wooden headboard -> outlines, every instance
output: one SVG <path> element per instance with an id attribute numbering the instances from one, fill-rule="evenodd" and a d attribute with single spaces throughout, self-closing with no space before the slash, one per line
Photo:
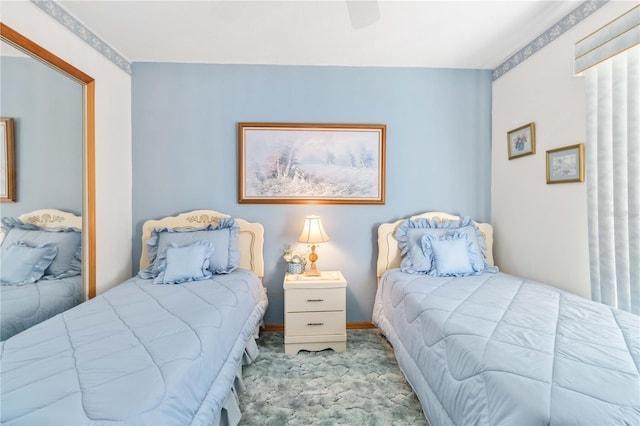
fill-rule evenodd
<path id="1" fill-rule="evenodd" d="M 228 218 L 230 215 L 211 210 L 195 210 L 188 212 L 157 220 L 148 220 L 143 224 L 142 233 L 142 249 L 140 261 L 140 270 L 146 269 L 150 263 L 148 249 L 146 242 L 151 236 L 153 229 L 158 228 L 202 228 L 218 222 L 222 218 Z M 259 223 L 255 223 L 249 222 L 243 219 L 234 218 L 239 227 L 238 244 L 241 255 L 240 266 L 242 268 L 251 270 L 262 279 L 264 275 L 264 260 L 263 256 L 264 236 L 264 227 Z"/>
<path id="2" fill-rule="evenodd" d="M 381 224 L 378 228 L 378 246 L 377 275 L 378 279 L 388 270 L 394 268 L 399 268 L 401 261 L 401 257 L 398 242 L 394 236 L 396 228 L 407 219 L 401 219 L 394 222 Z M 476 223 L 486 243 L 487 249 L 487 261 L 494 266 L 494 261 L 492 252 L 493 248 L 493 228 L 489 223 Z M 441 222 L 449 220 L 461 220 L 461 217 L 442 212 L 427 212 L 408 218 L 412 220 L 423 218 Z"/>
<path id="3" fill-rule="evenodd" d="M 74 214 L 56 209 L 41 209 L 35 211 L 23 214 L 18 217 L 22 222 L 39 226 L 43 228 L 49 228 L 53 229 L 60 228 L 76 228 L 82 231 L 82 216 L 78 216 Z M 0 241 L 2 241 L 4 234 L 0 229 Z"/>

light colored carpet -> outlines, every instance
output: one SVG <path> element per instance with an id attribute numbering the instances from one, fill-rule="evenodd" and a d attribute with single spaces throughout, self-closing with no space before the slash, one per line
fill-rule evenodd
<path id="1" fill-rule="evenodd" d="M 378 330 L 348 330 L 347 351 L 340 353 L 329 350 L 314 352 L 301 351 L 296 355 L 286 355 L 284 351 L 283 332 L 263 332 L 258 342 L 260 356 L 250 365 L 244 367 L 243 374 L 246 390 L 239 394 L 242 417 L 240 424 L 244 426 L 273 425 L 281 426 L 286 425 L 351 425 L 412 425 L 420 426 L 427 425 L 419 401 L 406 381 L 397 364 L 391 347 Z"/>

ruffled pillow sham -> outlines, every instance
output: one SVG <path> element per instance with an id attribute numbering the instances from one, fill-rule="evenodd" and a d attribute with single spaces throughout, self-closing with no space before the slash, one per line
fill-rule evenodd
<path id="1" fill-rule="evenodd" d="M 453 234 L 440 237 L 432 235 L 424 235 L 421 240 L 422 249 L 425 255 L 430 259 L 432 268 L 426 273 L 431 276 L 462 276 L 473 275 L 483 270 L 483 264 L 478 264 L 474 251 L 473 244 L 466 233 L 462 233 L 454 232 Z"/>
<path id="2" fill-rule="evenodd" d="M 439 238 L 450 236 L 455 233 L 466 235 L 469 242 L 468 252 L 472 265 L 477 265 L 473 274 L 485 272 L 497 272 L 497 268 L 489 264 L 486 259 L 486 243 L 474 221 L 469 217 L 465 217 L 461 220 L 453 220 L 441 222 L 423 218 L 415 220 L 406 220 L 398 226 L 394 235 L 398 242 L 402 258 L 400 268 L 403 272 L 421 274 L 428 274 L 433 268 L 433 259 L 424 252 L 422 238 L 427 235 Z"/>
<path id="3" fill-rule="evenodd" d="M 158 253 L 162 253 L 170 244 L 175 243 L 179 245 L 184 245 L 203 240 L 210 241 L 215 249 L 209 257 L 209 270 L 214 274 L 228 274 L 240 266 L 240 252 L 238 248 L 238 237 L 239 227 L 233 218 L 221 218 L 217 224 L 211 224 L 203 228 L 160 228 L 152 230 L 151 237 L 146 241 L 150 260 L 150 264 L 148 268 L 139 272 L 139 277 L 146 279 L 158 277 Z"/>
<path id="4" fill-rule="evenodd" d="M 82 263 L 81 230 L 74 228 L 42 228 L 36 225 L 23 223 L 20 219 L 12 217 L 4 217 L 0 223 L 5 236 L 0 247 L 0 256 L 4 259 L 8 248 L 19 241 L 23 241 L 33 246 L 39 246 L 49 244 L 55 245 L 57 249 L 57 255 L 45 271 L 42 279 L 60 279 L 82 274 Z"/>
<path id="5" fill-rule="evenodd" d="M 214 245 L 209 241 L 205 240 L 201 240 L 185 245 L 179 245 L 176 243 L 170 243 L 168 247 L 164 249 L 157 260 L 158 264 L 158 276 L 153 280 L 154 284 L 178 284 L 186 282 L 208 279 L 213 275 L 209 269 L 210 257 L 214 251 Z"/>
<path id="6" fill-rule="evenodd" d="M 32 245 L 24 241 L 18 241 L 8 246 L 2 256 L 2 264 L 0 267 L 0 282 L 4 285 L 22 285 L 34 283 L 42 278 L 46 269 L 50 266 L 57 254 L 57 248 L 54 244 L 50 243 L 42 245 Z"/>

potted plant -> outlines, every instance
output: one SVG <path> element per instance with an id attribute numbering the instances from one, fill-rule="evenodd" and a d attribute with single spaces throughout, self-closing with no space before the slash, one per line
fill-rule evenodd
<path id="1" fill-rule="evenodd" d="M 284 252 L 283 258 L 287 263 L 287 272 L 293 274 L 300 274 L 305 271 L 306 263 L 306 254 L 302 252 L 295 250 L 291 248 L 287 248 Z"/>

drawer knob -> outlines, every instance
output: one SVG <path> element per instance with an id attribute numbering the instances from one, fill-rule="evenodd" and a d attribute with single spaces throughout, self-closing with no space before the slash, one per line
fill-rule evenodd
<path id="1" fill-rule="evenodd" d="M 323 299 L 308 299 L 305 301 L 310 302 L 322 302 L 325 300 Z"/>
<path id="2" fill-rule="evenodd" d="M 318 323 L 307 323 L 307 326 L 321 326 L 325 324 L 321 322 L 320 322 Z"/>

